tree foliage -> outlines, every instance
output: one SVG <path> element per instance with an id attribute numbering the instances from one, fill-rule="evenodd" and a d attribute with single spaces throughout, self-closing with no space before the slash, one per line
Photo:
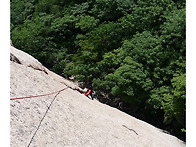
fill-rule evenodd
<path id="1" fill-rule="evenodd" d="M 34 0 L 30 1 L 24 0 L 11 0 L 11 38 L 14 46 L 23 50 L 34 56 L 50 69 L 66 77 L 72 76 L 78 81 L 92 85 L 96 91 L 101 91 L 113 97 L 118 97 L 124 102 L 134 104 L 151 113 L 144 114 L 153 118 L 155 113 L 164 118 L 161 123 L 170 125 L 175 132 L 186 129 L 185 122 L 186 80 L 186 44 L 185 40 L 186 36 L 185 31 L 185 1 L 167 0 L 151 0 L 147 1 L 137 0 L 71 0 Z"/>

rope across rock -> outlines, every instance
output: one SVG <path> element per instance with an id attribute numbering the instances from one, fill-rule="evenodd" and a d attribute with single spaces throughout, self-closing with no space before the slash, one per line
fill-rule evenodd
<path id="1" fill-rule="evenodd" d="M 9 99 L 12 100 L 25 99 L 30 98 L 41 97 L 49 95 L 52 95 L 65 90 L 69 87 L 65 87 L 67 88 L 64 88 L 60 90 L 50 93 L 39 95 L 30 96 L 20 97 L 15 97 Z"/>

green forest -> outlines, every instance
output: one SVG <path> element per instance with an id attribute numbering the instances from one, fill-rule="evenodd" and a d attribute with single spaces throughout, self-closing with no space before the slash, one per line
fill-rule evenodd
<path id="1" fill-rule="evenodd" d="M 146 1 L 142 0 L 10 0 L 11 15 L 10 32 L 12 42 L 15 47 L 28 53 L 38 59 L 44 66 L 53 71 L 66 78 L 70 78 L 86 85 L 91 85 L 96 93 L 100 93 L 106 96 L 111 102 L 117 98 L 130 109 L 137 107 L 137 112 L 129 112 L 132 114 L 136 113 L 141 114 L 146 121 L 167 131 L 185 141 L 186 127 L 186 43 L 186 1 L 182 0 L 150 0 Z"/>

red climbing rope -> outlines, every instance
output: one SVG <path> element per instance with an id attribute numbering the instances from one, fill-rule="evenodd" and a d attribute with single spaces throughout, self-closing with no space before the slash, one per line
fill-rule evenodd
<path id="1" fill-rule="evenodd" d="M 69 87 L 64 88 L 62 89 L 51 93 L 40 95 L 31 96 L 21 97 L 10 98 L 10 100 L 24 99 L 29 98 L 41 97 L 49 95 L 52 95 L 59 92 L 63 91 Z"/>

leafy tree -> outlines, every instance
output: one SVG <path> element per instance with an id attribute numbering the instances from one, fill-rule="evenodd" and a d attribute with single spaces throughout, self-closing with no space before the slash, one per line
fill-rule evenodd
<path id="1" fill-rule="evenodd" d="M 75 35 L 76 31 L 72 31 L 75 29 L 75 24 L 78 20 L 75 16 L 66 14 L 63 17 L 59 18 L 60 17 L 53 19 L 53 20 L 50 27 L 52 36 L 56 36 L 55 37 L 53 41 L 61 47 L 63 46 L 68 48 L 70 53 L 74 52 L 74 46 L 73 42 L 75 38 Z"/>
<path id="2" fill-rule="evenodd" d="M 90 0 L 88 2 L 84 2 L 79 4 L 76 4 L 72 7 L 73 8 L 68 11 L 72 12 L 70 13 L 76 16 L 80 16 L 86 14 L 84 15 L 89 15 L 90 13 L 89 12 L 92 6 L 90 5 L 93 5 L 93 0 L 92 1 Z"/>
<path id="3" fill-rule="evenodd" d="M 165 120 L 163 121 L 167 122 L 169 120 L 175 119 L 183 128 L 185 125 L 185 107 L 186 89 L 186 82 L 185 78 L 186 78 L 185 74 L 180 74 L 182 75 L 175 75 L 175 77 L 171 80 L 172 84 L 172 88 L 170 92 L 166 94 L 163 95 L 162 108 L 163 109 L 165 110 Z"/>
<path id="4" fill-rule="evenodd" d="M 83 32 L 87 32 L 91 30 L 96 27 L 99 21 L 99 20 L 94 18 L 94 17 L 87 15 L 85 16 L 79 16 L 79 22 L 75 24 L 76 29 L 77 28 L 81 28 L 79 29 Z"/>
<path id="5" fill-rule="evenodd" d="M 27 1 L 29 0 L 11 0 L 10 3 L 11 1 L 10 5 L 11 9 L 11 23 L 14 25 L 18 25 L 23 23 L 24 21 L 25 20 L 31 18 L 35 8 L 35 2 L 36 4 L 37 0 Z"/>
<path id="6" fill-rule="evenodd" d="M 130 56 L 126 57 L 121 65 L 114 73 L 115 74 L 110 74 L 106 76 L 106 80 L 110 80 L 111 78 L 115 83 L 116 84 L 112 87 L 111 92 L 112 94 L 122 98 L 124 100 L 128 102 L 134 102 L 141 103 L 144 99 L 148 97 L 148 93 L 147 92 L 152 86 L 152 82 L 147 76 L 142 66 L 143 65 L 136 62 L 130 57 L 128 57 Z"/>
<path id="7" fill-rule="evenodd" d="M 160 25 L 165 21 L 164 15 L 165 13 L 169 13 L 171 10 L 175 9 L 175 5 L 173 1 L 171 0 L 164 0 L 160 1 L 156 0 L 152 0 L 148 1 L 138 0 L 135 7 L 134 6 L 133 11 L 131 15 L 132 19 L 132 23 L 134 24 L 134 30 L 140 32 L 147 30 L 151 31 L 154 33 L 159 30 Z"/>
<path id="8" fill-rule="evenodd" d="M 103 59 L 99 62 L 97 62 L 97 66 L 100 68 L 98 69 L 104 72 L 102 74 L 104 75 L 105 72 L 105 74 L 110 73 L 112 73 L 119 67 L 122 62 L 124 58 L 122 55 L 122 51 L 121 48 L 105 53 L 103 56 Z"/>
<path id="9" fill-rule="evenodd" d="M 186 16 L 185 12 L 185 8 L 181 9 L 175 9 L 168 14 L 167 15 L 165 14 L 166 21 L 162 24 L 160 28 L 161 28 L 161 35 L 163 38 L 163 43 L 166 48 L 171 51 L 172 48 L 175 52 L 174 56 L 175 55 L 185 57 L 186 48 L 185 37 L 186 27 L 185 29 L 186 24 L 185 19 Z"/>
<path id="10" fill-rule="evenodd" d="M 53 66 L 51 66 L 51 62 L 54 63 L 55 59 L 55 58 L 52 53 L 56 46 L 51 40 L 54 38 L 48 35 L 50 28 L 51 20 L 53 19 L 53 15 L 48 15 L 42 14 L 40 17 L 32 21 L 33 20 L 25 20 L 24 24 L 23 26 L 19 26 L 13 29 L 11 36 L 12 35 L 13 44 L 17 47 L 25 51 L 38 58 L 42 63 L 50 68 Z"/>
<path id="11" fill-rule="evenodd" d="M 94 17 L 100 19 L 102 21 L 115 21 L 121 17 L 125 14 L 131 12 L 132 8 L 133 2 L 132 0 L 95 0 L 95 3 L 92 8 L 90 12 L 91 13 L 92 13 Z"/>

